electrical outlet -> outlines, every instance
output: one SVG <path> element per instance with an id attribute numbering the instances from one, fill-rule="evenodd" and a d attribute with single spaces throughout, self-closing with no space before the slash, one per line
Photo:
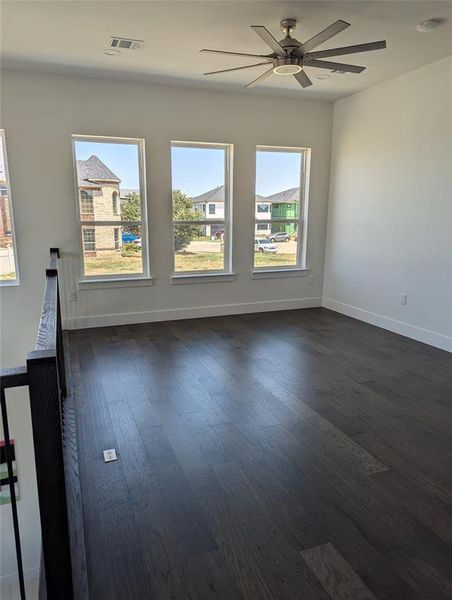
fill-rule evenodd
<path id="1" fill-rule="evenodd" d="M 117 460 L 116 450 L 114 448 L 112 449 L 104 450 L 103 452 L 104 460 L 105 462 L 109 462 Z"/>
<path id="2" fill-rule="evenodd" d="M 400 304 L 405 306 L 407 304 L 407 300 L 408 296 L 407 294 L 401 294 L 400 299 Z"/>
<path id="3" fill-rule="evenodd" d="M 78 296 L 77 291 L 72 291 L 71 293 L 70 291 L 69 298 L 70 302 L 77 302 Z"/>

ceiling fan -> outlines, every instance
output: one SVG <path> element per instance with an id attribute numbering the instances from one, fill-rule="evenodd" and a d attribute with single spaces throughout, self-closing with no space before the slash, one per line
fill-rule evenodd
<path id="1" fill-rule="evenodd" d="M 311 86 L 312 82 L 306 73 L 303 67 L 318 68 L 341 72 L 361 73 L 366 67 L 327 61 L 319 59 L 375 50 L 386 48 L 386 40 L 311 52 L 317 47 L 350 26 L 350 24 L 342 20 L 337 21 L 304 43 L 292 37 L 291 33 L 296 27 L 296 19 L 285 19 L 280 22 L 281 30 L 285 32 L 285 37 L 278 42 L 264 26 L 250 26 L 268 45 L 273 51 L 269 54 L 255 54 L 207 49 L 203 49 L 199 52 L 206 52 L 230 55 L 262 58 L 264 61 L 249 65 L 205 73 L 203 75 L 211 75 L 240 70 L 265 65 L 272 65 L 269 69 L 244 87 L 253 87 L 273 74 L 280 75 L 293 75 L 298 82 L 303 88 Z"/>

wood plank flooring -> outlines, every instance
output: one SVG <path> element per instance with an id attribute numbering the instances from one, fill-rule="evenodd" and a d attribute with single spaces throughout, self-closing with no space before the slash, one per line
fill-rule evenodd
<path id="1" fill-rule="evenodd" d="M 452 355 L 324 309 L 301 310 L 72 331 L 69 336 L 73 393 L 77 416 L 80 473 L 90 598 L 94 600 L 444 600 L 452 597 Z M 102 449 L 116 448 L 118 461 L 104 464 Z"/>

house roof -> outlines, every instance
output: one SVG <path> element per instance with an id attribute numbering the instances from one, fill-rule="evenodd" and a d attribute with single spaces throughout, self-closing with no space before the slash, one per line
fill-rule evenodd
<path id="1" fill-rule="evenodd" d="M 299 187 L 282 191 L 267 197 L 256 195 L 255 198 L 256 202 L 261 202 L 280 203 L 284 202 L 291 203 L 299 201 L 300 189 Z M 224 202 L 224 186 L 219 186 L 191 199 L 193 203 L 214 202 Z"/>
<path id="2" fill-rule="evenodd" d="M 269 200 L 273 203 L 291 203 L 299 201 L 300 191 L 300 187 L 295 187 L 279 192 L 268 197 L 267 200 Z"/>
<path id="3" fill-rule="evenodd" d="M 120 191 L 120 198 L 126 198 L 129 194 L 133 194 L 135 193 L 139 195 L 140 194 L 140 190 L 139 189 L 131 188 L 121 188 Z"/>
<path id="4" fill-rule="evenodd" d="M 198 196 L 192 198 L 192 202 L 196 203 L 209 202 L 224 202 L 224 184 L 208 191 Z"/>
<path id="5" fill-rule="evenodd" d="M 95 155 L 93 155 L 86 160 L 77 160 L 77 165 L 78 185 L 81 187 L 99 187 L 102 182 L 109 182 L 120 183 L 120 179 Z"/>

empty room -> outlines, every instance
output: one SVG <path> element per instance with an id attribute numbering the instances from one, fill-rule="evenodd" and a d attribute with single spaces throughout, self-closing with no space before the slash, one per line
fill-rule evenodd
<path id="1" fill-rule="evenodd" d="M 0 0 L 0 395 L 0 597 L 4 600 L 451 600 L 452 584 L 452 1 L 106 0 Z"/>

